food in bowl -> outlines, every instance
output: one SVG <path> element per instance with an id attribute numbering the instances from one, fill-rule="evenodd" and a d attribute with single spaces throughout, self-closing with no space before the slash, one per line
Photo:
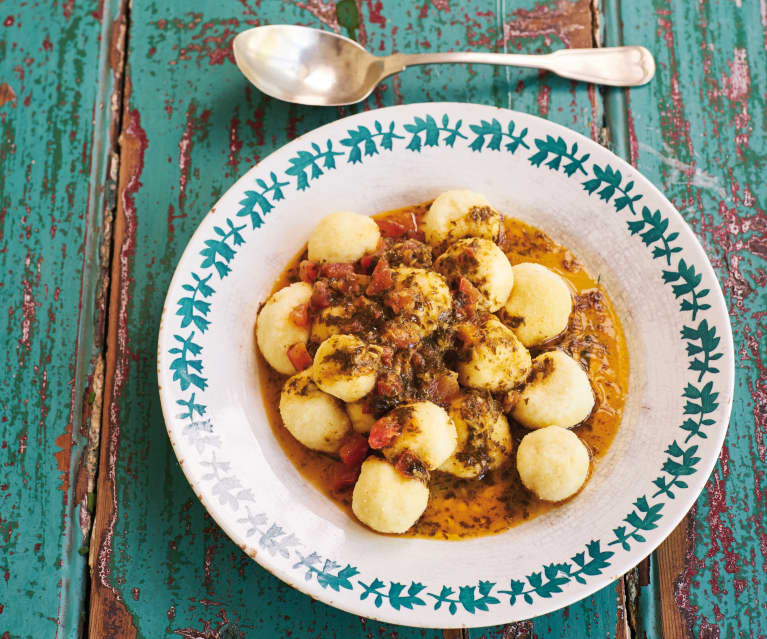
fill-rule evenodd
<path id="1" fill-rule="evenodd" d="M 255 330 L 263 397 L 274 435 L 300 472 L 349 514 L 376 532 L 455 539 L 500 532 L 572 499 L 587 481 L 594 461 L 605 454 L 620 424 L 628 386 L 628 355 L 622 327 L 606 292 L 569 250 L 525 222 L 503 216 L 482 195 L 467 191 L 447 191 L 433 201 L 370 217 L 349 212 L 330 213 L 313 229 L 307 245 L 285 269 L 258 314 Z"/>

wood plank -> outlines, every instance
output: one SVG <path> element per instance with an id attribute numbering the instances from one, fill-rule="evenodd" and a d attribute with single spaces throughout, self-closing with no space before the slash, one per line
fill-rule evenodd
<path id="1" fill-rule="evenodd" d="M 379 624 L 331 609 L 285 586 L 241 553 L 206 514 L 181 474 L 164 432 L 155 379 L 156 336 L 163 299 L 175 263 L 201 217 L 233 180 L 266 154 L 305 131 L 359 109 L 424 100 L 462 100 L 510 106 L 546 116 L 597 137 L 602 119 L 601 103 L 595 90 L 533 72 L 482 67 L 428 67 L 412 69 L 388 81 L 363 105 L 339 109 L 311 109 L 275 102 L 246 84 L 232 63 L 228 48 L 235 33 L 254 23 L 283 22 L 321 26 L 354 36 L 374 51 L 412 51 L 471 47 L 531 51 L 592 43 L 587 0 L 525 1 L 521 8 L 507 9 L 492 0 L 473 0 L 459 4 L 424 0 L 411 9 L 397 2 L 356 3 L 358 20 L 338 20 L 333 2 L 246 3 L 234 10 L 211 0 L 197 3 L 191 13 L 187 3 L 176 0 L 162 3 L 137 2 L 132 6 L 128 61 L 131 88 L 124 109 L 119 208 L 116 216 L 102 447 L 93 553 L 93 584 L 90 626 L 94 637 L 115 629 L 125 636 L 156 636 L 162 633 L 192 637 L 228 631 L 231 636 L 362 636 L 439 637 L 441 633 Z M 557 612 L 549 623 L 573 636 L 582 636 L 583 628 L 615 629 L 619 621 L 616 588 L 611 586 L 592 597 L 577 614 Z"/>
<path id="2" fill-rule="evenodd" d="M 78 636 L 85 613 L 86 560 L 95 464 L 89 463 L 89 446 L 98 444 L 89 431 L 91 413 L 100 400 L 103 336 L 103 256 L 108 259 L 109 193 L 106 187 L 113 114 L 109 103 L 115 84 L 110 64 L 111 26 L 115 11 L 114 3 L 105 0 L 99 7 L 73 3 L 5 4 L 0 14 L 0 296 L 3 301 L 0 394 L 0 626 L 3 636 Z"/>
<path id="3" fill-rule="evenodd" d="M 655 0 L 651 3 L 620 2 L 621 29 L 614 36 L 628 43 L 643 43 L 655 53 L 659 71 L 652 85 L 622 95 L 626 108 L 622 120 L 618 109 L 608 113 L 612 131 L 623 132 L 631 161 L 666 193 L 684 215 L 701 240 L 721 280 L 730 308 L 737 356 L 734 408 L 727 438 L 718 464 L 696 506 L 657 552 L 658 571 L 652 591 L 659 592 L 662 612 L 646 622 L 662 628 L 663 637 L 761 635 L 765 633 L 764 575 L 767 564 L 765 497 L 763 489 L 767 421 L 766 324 L 764 286 L 767 281 L 767 219 L 764 208 L 765 99 L 767 80 L 764 31 L 767 20 L 763 3 L 719 2 L 678 3 Z M 659 636 L 652 628 L 638 628 L 649 636 Z"/>

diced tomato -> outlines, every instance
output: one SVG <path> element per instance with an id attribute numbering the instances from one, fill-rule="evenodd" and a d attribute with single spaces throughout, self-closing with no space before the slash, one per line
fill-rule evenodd
<path id="1" fill-rule="evenodd" d="M 396 314 L 412 309 L 414 302 L 412 294 L 407 291 L 399 291 L 395 290 L 389 292 L 387 295 L 384 303 Z"/>
<path id="2" fill-rule="evenodd" d="M 435 385 L 433 393 L 436 403 L 443 405 L 449 404 L 460 392 L 460 387 L 457 378 L 454 374 L 445 373 L 438 376 L 435 380 Z"/>
<path id="3" fill-rule="evenodd" d="M 480 294 L 476 287 L 465 277 L 460 277 L 458 285 L 458 290 L 466 297 L 469 302 L 475 302 L 480 296 Z"/>
<path id="4" fill-rule="evenodd" d="M 381 361 L 386 367 L 391 366 L 394 352 L 392 348 L 387 346 L 383 346 L 381 350 Z"/>
<path id="5" fill-rule="evenodd" d="M 363 256 L 360 260 L 360 265 L 363 270 L 369 271 L 373 264 L 373 263 L 380 255 L 377 251 Z"/>
<path id="6" fill-rule="evenodd" d="M 297 326 L 301 327 L 305 327 L 309 325 L 308 304 L 300 304 L 293 309 L 290 313 L 289 316 L 292 322 Z"/>
<path id="7" fill-rule="evenodd" d="M 406 226 L 400 222 L 390 219 L 375 220 L 379 227 L 382 236 L 385 237 L 399 238 L 406 234 L 408 230 Z"/>
<path id="8" fill-rule="evenodd" d="M 391 325 L 385 329 L 384 337 L 396 347 L 399 348 L 407 348 L 416 344 L 419 340 L 418 334 L 410 330 L 406 326 L 396 325 Z"/>
<path id="9" fill-rule="evenodd" d="M 474 317 L 477 309 L 477 302 L 481 295 L 474 285 L 466 277 L 459 277 L 458 290 L 462 297 L 459 304 L 456 305 L 456 311 L 465 318 L 469 319 Z"/>
<path id="10" fill-rule="evenodd" d="M 302 260 L 299 265 L 299 275 L 301 280 L 308 283 L 314 283 L 319 273 L 319 266 L 316 261 Z"/>
<path id="11" fill-rule="evenodd" d="M 360 465 L 351 466 L 344 464 L 337 464 L 334 470 L 333 482 L 332 486 L 334 491 L 340 491 L 349 488 L 355 484 L 360 472 Z"/>
<path id="12" fill-rule="evenodd" d="M 331 286 L 345 295 L 361 295 L 366 289 L 370 282 L 370 276 L 362 274 L 350 273 L 341 278 L 331 280 Z"/>
<path id="13" fill-rule="evenodd" d="M 390 397 L 398 395 L 402 390 L 402 382 L 392 373 L 383 373 L 378 379 L 376 383 L 376 394 Z"/>
<path id="14" fill-rule="evenodd" d="M 368 440 L 370 447 L 374 449 L 379 450 L 389 445 L 397 436 L 401 431 L 402 427 L 397 419 L 391 415 L 387 415 L 376 421 L 371 428 Z"/>
<path id="15" fill-rule="evenodd" d="M 426 467 L 422 461 L 414 454 L 411 451 L 405 450 L 395 459 L 394 464 L 396 470 L 409 477 L 414 477 L 427 480 L 429 475 Z"/>
<path id="16" fill-rule="evenodd" d="M 297 342 L 289 347 L 287 351 L 287 355 L 290 361 L 298 372 L 307 369 L 312 365 L 313 361 L 311 356 L 308 352 L 305 344 L 301 342 Z"/>
<path id="17" fill-rule="evenodd" d="M 407 237 L 410 239 L 414 239 L 426 243 L 425 232 L 418 230 L 409 230 L 407 233 Z"/>
<path id="18" fill-rule="evenodd" d="M 392 287 L 394 283 L 391 269 L 388 264 L 386 258 L 380 258 L 373 271 L 371 281 L 365 293 L 369 296 L 375 296 Z"/>
<path id="19" fill-rule="evenodd" d="M 327 282 L 321 280 L 314 283 L 310 304 L 311 308 L 316 309 L 320 309 L 328 307 L 330 303 L 331 290 Z"/>
<path id="20" fill-rule="evenodd" d="M 355 433 L 347 437 L 339 450 L 339 455 L 343 463 L 350 466 L 355 466 L 360 465 L 367 455 L 369 448 L 367 439 L 361 434 Z"/>
<path id="21" fill-rule="evenodd" d="M 331 278 L 340 278 L 354 273 L 354 265 L 350 263 L 328 263 L 322 265 L 320 269 L 320 275 Z"/>

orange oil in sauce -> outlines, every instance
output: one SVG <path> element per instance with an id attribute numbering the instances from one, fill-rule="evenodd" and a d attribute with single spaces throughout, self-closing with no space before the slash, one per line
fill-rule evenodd
<path id="1" fill-rule="evenodd" d="M 596 399 L 595 407 L 589 418 L 573 430 L 588 446 L 596 463 L 607 452 L 620 424 L 628 388 L 629 361 L 625 337 L 618 317 L 606 292 L 573 254 L 541 231 L 519 220 L 505 217 L 506 253 L 512 265 L 527 261 L 537 262 L 555 271 L 568 282 L 575 298 L 574 309 L 565 335 L 545 346 L 563 348 L 586 365 Z M 431 475 L 429 504 L 422 517 L 405 535 L 453 540 L 499 533 L 557 507 L 558 504 L 539 500 L 522 485 L 515 467 L 516 447 L 528 431 L 509 419 L 514 446 L 507 464 L 480 479 L 463 480 L 434 470 Z M 283 426 L 278 408 L 281 388 L 287 378 L 275 372 L 257 353 L 263 400 L 273 433 L 284 452 L 307 480 L 352 517 L 351 504 L 352 491 L 334 492 L 332 488 L 334 469 L 340 462 L 327 455 L 305 448 Z M 272 293 L 298 280 L 298 264 L 306 255 L 305 247 L 287 267 L 275 284 Z M 419 220 L 430 207 L 428 202 L 376 215 L 395 219 L 413 214 Z M 536 349 L 531 349 L 531 356 L 537 355 Z"/>

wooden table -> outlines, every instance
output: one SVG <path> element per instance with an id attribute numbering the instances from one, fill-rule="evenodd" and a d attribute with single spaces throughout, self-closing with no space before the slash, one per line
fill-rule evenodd
<path id="1" fill-rule="evenodd" d="M 287 587 L 241 553 L 206 514 L 183 477 L 167 440 L 159 404 L 155 368 L 156 339 L 162 302 L 176 261 L 200 219 L 233 180 L 285 141 L 341 116 L 380 106 L 434 100 L 468 101 L 509 107 L 547 117 L 593 137 L 633 163 L 671 198 L 702 241 L 722 283 L 731 311 L 737 355 L 735 401 L 729 433 L 714 473 L 690 514 L 653 556 L 604 590 L 559 612 L 504 627 L 444 632 L 445 637 L 758 637 L 767 634 L 767 293 L 767 228 L 765 175 L 767 68 L 767 5 L 756 0 L 331 0 L 81 1 L 7 2 L 0 5 L 0 330 L 0 638 L 14 637 L 343 637 L 438 637 L 443 634 L 371 622 L 325 606 Z M 637 43 L 652 49 L 659 67 L 653 84 L 636 90 L 605 90 L 525 70 L 466 66 L 413 68 L 387 81 L 362 105 L 337 109 L 304 108 L 268 99 L 246 83 L 233 64 L 230 41 L 239 30 L 268 22 L 306 24 L 350 35 L 376 52 L 477 48 L 498 51 L 542 52 L 559 48 Z"/>

